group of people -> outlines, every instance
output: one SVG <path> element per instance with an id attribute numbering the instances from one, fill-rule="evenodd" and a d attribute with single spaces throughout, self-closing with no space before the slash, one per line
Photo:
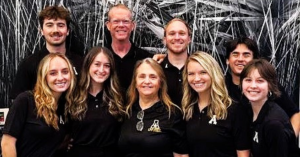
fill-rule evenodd
<path id="1" fill-rule="evenodd" d="M 277 81 L 275 68 L 267 61 L 263 59 L 258 59 L 258 49 L 256 43 L 248 38 L 240 38 L 229 41 L 226 46 L 226 61 L 230 70 L 225 76 L 217 61 L 208 53 L 199 51 L 188 54 L 188 47 L 191 41 L 191 29 L 185 21 L 179 18 L 174 18 L 165 25 L 163 41 L 167 48 L 166 55 L 154 55 L 136 46 L 130 42 L 130 36 L 135 27 L 131 10 L 123 4 L 118 4 L 109 9 L 106 25 L 112 37 L 112 44 L 105 47 L 95 46 L 83 57 L 78 56 L 66 49 L 65 40 L 69 33 L 70 16 L 68 11 L 62 7 L 56 6 L 48 6 L 39 13 L 39 20 L 42 34 L 46 42 L 45 48 L 23 60 L 19 67 L 10 97 L 15 100 L 9 111 L 3 132 L 1 144 L 3 157 L 29 156 L 34 157 L 48 156 L 93 157 L 145 157 L 149 156 L 166 157 L 237 157 L 300 157 L 300 152 L 296 139 L 299 134 L 300 122 L 299 108 L 289 99 Z"/>

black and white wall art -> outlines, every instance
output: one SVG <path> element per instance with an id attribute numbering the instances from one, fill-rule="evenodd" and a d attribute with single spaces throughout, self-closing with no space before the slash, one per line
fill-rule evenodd
<path id="1" fill-rule="evenodd" d="M 105 26 L 105 22 L 107 18 L 106 14 L 110 6 L 119 3 L 123 3 L 129 6 L 134 12 L 134 19 L 138 24 L 132 35 L 131 39 L 136 45 L 146 49 L 154 53 L 164 53 L 165 49 L 161 39 L 163 36 L 163 27 L 168 21 L 174 17 L 180 17 L 186 20 L 192 29 L 192 42 L 189 48 L 189 52 L 191 53 L 197 50 L 205 51 L 213 55 L 220 63 L 225 73 L 227 69 L 224 59 L 225 50 L 223 44 L 228 40 L 240 36 L 247 36 L 256 40 L 259 45 L 262 56 L 266 58 L 276 67 L 280 81 L 290 96 L 294 98 L 295 102 L 299 103 L 300 47 L 300 0 L 0 0 L 0 47 L 1 51 L 0 60 L 0 107 L 8 107 L 11 103 L 8 97 L 19 63 L 23 58 L 31 54 L 45 43 L 39 31 L 37 14 L 47 5 L 61 5 L 65 7 L 70 11 L 72 16 L 71 33 L 68 39 L 68 44 L 69 48 L 82 55 L 86 53 L 92 46 L 100 45 L 104 45 L 110 42 L 110 38 Z"/>

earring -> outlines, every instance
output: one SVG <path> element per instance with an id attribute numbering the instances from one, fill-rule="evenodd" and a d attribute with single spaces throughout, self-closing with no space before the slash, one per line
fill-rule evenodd
<path id="1" fill-rule="evenodd" d="M 271 91 L 268 93 L 268 97 L 271 97 L 272 96 L 272 92 Z"/>

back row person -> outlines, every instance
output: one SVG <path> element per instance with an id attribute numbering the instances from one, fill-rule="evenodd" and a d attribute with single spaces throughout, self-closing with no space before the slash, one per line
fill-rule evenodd
<path id="1" fill-rule="evenodd" d="M 254 59 L 258 59 L 259 55 L 258 47 L 255 41 L 249 38 L 241 37 L 242 38 L 237 38 L 230 41 L 226 43 L 226 62 L 229 67 L 230 72 L 226 74 L 226 84 L 230 95 L 235 101 L 240 102 L 244 104 L 248 104 L 248 100 L 244 97 L 242 97 L 242 92 L 239 86 L 240 84 L 240 75 L 245 65 Z M 275 99 L 274 101 L 286 112 L 289 117 L 296 135 L 297 136 L 299 135 L 300 127 L 300 114 L 299 109 L 295 103 L 288 96 L 283 87 L 278 83 L 278 86 L 281 92 L 281 96 Z"/>
<path id="2" fill-rule="evenodd" d="M 122 89 L 125 92 L 129 86 L 133 75 L 133 71 L 135 63 L 139 60 L 144 59 L 148 57 L 152 57 L 156 60 L 160 62 L 164 56 L 159 54 L 154 55 L 142 49 L 137 47 L 132 43 L 130 41 L 130 36 L 132 32 L 135 28 L 136 24 L 133 20 L 133 14 L 131 10 L 127 6 L 123 4 L 118 4 L 110 8 L 108 12 L 108 21 L 105 23 L 111 35 L 112 41 L 110 45 L 105 46 L 112 51 L 114 58 L 116 66 L 117 73 L 119 78 Z"/>
<path id="3" fill-rule="evenodd" d="M 81 56 L 77 55 L 66 48 L 66 38 L 68 37 L 70 30 L 70 23 L 71 19 L 70 14 L 68 10 L 60 6 L 48 6 L 39 13 L 39 19 L 40 31 L 45 40 L 46 44 L 41 50 L 38 50 L 31 55 L 21 61 L 18 67 L 17 73 L 11 90 L 10 97 L 12 99 L 16 99 L 17 95 L 25 91 L 33 89 L 37 79 L 37 72 L 38 66 L 40 62 L 47 54 L 52 53 L 58 53 L 65 54 L 71 62 L 73 66 L 72 70 L 73 69 L 76 75 L 80 72 L 82 61 L 83 60 Z"/>

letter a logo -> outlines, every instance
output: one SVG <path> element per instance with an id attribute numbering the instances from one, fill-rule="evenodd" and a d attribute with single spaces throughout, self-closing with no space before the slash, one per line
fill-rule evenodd
<path id="1" fill-rule="evenodd" d="M 216 125 L 217 124 L 216 115 L 213 115 L 212 119 L 209 121 L 209 124 L 213 124 Z"/>
<path id="2" fill-rule="evenodd" d="M 257 143 L 259 143 L 258 138 L 258 132 L 255 131 L 255 134 L 253 140 L 254 141 Z"/>

